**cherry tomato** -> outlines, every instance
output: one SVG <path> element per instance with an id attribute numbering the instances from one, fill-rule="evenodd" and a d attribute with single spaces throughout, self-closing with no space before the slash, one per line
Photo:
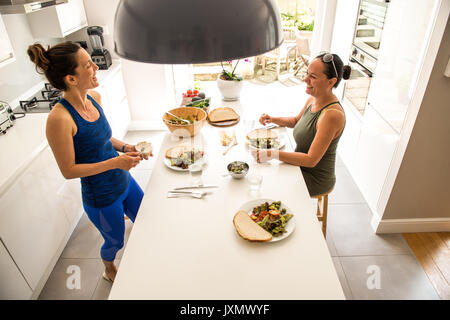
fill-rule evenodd
<path id="1" fill-rule="evenodd" d="M 193 94 L 197 95 L 199 92 L 198 90 L 193 90 Z"/>
<path id="2" fill-rule="evenodd" d="M 189 95 L 193 94 L 192 93 L 192 90 L 189 89 L 189 91 L 188 89 L 186 93 Z"/>

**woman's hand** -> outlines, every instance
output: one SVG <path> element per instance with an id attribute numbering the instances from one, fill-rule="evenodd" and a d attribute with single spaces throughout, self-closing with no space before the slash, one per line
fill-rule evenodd
<path id="1" fill-rule="evenodd" d="M 116 160 L 116 168 L 128 171 L 132 168 L 136 166 L 141 160 L 142 159 L 139 152 L 127 152 L 115 158 Z"/>
<path id="2" fill-rule="evenodd" d="M 276 151 L 274 150 L 253 149 L 252 149 L 251 152 L 251 154 L 255 159 L 258 163 L 262 163 L 267 162 L 275 158 L 277 158 Z"/>
<path id="3" fill-rule="evenodd" d="M 272 122 L 272 118 L 268 115 L 266 114 L 262 114 L 259 120 L 259 122 L 263 125 L 265 125 Z"/>
<path id="4" fill-rule="evenodd" d="M 125 148 L 125 152 L 139 152 L 136 148 L 136 146 L 134 145 L 129 145 L 127 144 Z M 148 156 L 146 155 L 142 155 L 143 159 L 148 160 Z M 150 156 L 153 157 L 153 153 L 151 153 Z M 150 142 L 149 144 L 151 144 Z"/>

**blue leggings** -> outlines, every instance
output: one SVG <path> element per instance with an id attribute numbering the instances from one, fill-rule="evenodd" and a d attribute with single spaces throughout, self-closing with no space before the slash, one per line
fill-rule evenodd
<path id="1" fill-rule="evenodd" d="M 101 208 L 93 208 L 83 203 L 84 208 L 89 218 L 96 227 L 99 230 L 105 241 L 100 252 L 102 259 L 106 261 L 114 261 L 116 254 L 124 246 L 124 236 L 125 228 L 124 215 L 125 213 L 134 224 L 135 219 L 143 197 L 143 191 L 132 177 L 130 177 L 130 181 L 126 191 L 113 203 L 111 205 Z"/>

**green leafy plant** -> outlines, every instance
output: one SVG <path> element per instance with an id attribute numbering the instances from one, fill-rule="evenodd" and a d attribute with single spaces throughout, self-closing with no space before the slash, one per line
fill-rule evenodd
<path id="1" fill-rule="evenodd" d="M 298 30 L 303 31 L 313 31 L 314 25 L 314 17 L 311 12 L 307 11 L 302 11 L 294 15 L 287 13 L 281 13 L 281 18 L 283 27 L 296 27 Z"/>
<path id="2" fill-rule="evenodd" d="M 242 76 L 236 74 L 235 71 L 240 59 L 238 59 L 234 67 L 231 72 L 226 70 L 225 69 L 223 64 L 221 61 L 222 68 L 222 72 L 220 78 L 223 80 L 237 81 L 241 81 L 243 80 Z M 231 61 L 227 61 L 232 67 L 232 61 L 230 60 Z M 249 60 L 248 59 L 244 59 L 245 62 L 249 62 Z"/>
<path id="3" fill-rule="evenodd" d="M 314 21 L 312 18 L 311 20 L 307 20 L 299 21 L 298 26 L 298 30 L 303 31 L 313 31 L 314 25 Z"/>

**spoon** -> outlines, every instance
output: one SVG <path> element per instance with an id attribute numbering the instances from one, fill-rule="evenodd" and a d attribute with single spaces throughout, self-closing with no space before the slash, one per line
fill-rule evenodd
<path id="1" fill-rule="evenodd" d="M 190 122 L 184 119 L 178 117 L 168 111 L 166 111 L 166 113 L 181 121 L 186 122 L 188 124 L 190 124 Z"/>

